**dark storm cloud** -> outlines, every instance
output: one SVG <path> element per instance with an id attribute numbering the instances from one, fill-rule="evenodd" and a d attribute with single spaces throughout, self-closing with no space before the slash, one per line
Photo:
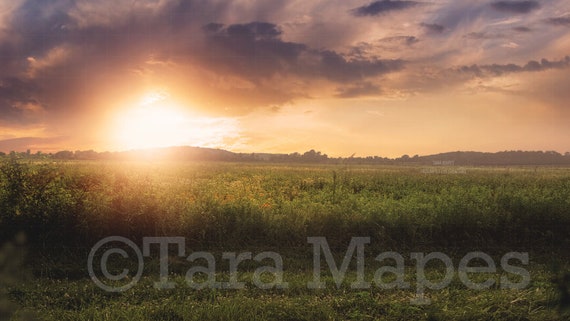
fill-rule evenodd
<path id="1" fill-rule="evenodd" d="M 33 93 L 37 88 L 34 84 L 26 82 L 20 79 L 16 78 L 6 78 L 0 81 L 0 97 L 5 101 L 10 101 L 26 103 L 36 102 L 33 97 Z"/>
<path id="2" fill-rule="evenodd" d="M 269 23 L 261 22 L 253 22 L 246 24 L 237 24 L 226 26 L 219 24 L 208 24 L 203 29 L 206 35 L 206 40 L 203 48 L 200 47 L 202 62 L 210 68 L 216 69 L 220 72 L 230 72 L 251 79 L 269 77 L 281 72 L 286 72 L 294 68 L 298 63 L 300 55 L 308 49 L 304 44 L 285 42 L 280 39 L 281 32 L 277 26 Z"/>
<path id="3" fill-rule="evenodd" d="M 495 10 L 508 13 L 519 14 L 525 14 L 540 8 L 540 4 L 536 1 L 499 1 L 491 3 L 491 7 Z"/>
<path id="4" fill-rule="evenodd" d="M 382 92 L 380 87 L 376 85 L 369 82 L 363 82 L 365 83 L 360 83 L 356 85 L 344 87 L 337 88 L 337 93 L 335 96 L 339 98 L 354 98 L 366 96 L 376 96 L 381 94 Z"/>
<path id="5" fill-rule="evenodd" d="M 109 8 L 110 3 L 82 0 L 28 0 L 11 14 L 5 29 L 7 37 L 0 40 L 1 65 L 16 67 L 10 70 L 14 73 L 21 72 L 26 66 L 28 57 L 41 57 L 54 48 L 67 45 L 76 48 L 75 52 L 81 55 L 83 65 L 104 63 L 110 66 L 115 62 L 122 63 L 126 61 L 137 63 L 141 56 L 146 56 L 157 51 L 163 45 L 167 52 L 192 36 L 191 26 L 200 26 L 204 24 L 204 19 L 216 19 L 217 15 L 223 14 L 225 7 L 220 4 L 215 5 L 204 2 L 189 0 L 158 1 L 148 0 L 112 3 L 113 7 Z M 72 73 L 75 68 L 69 68 L 69 61 L 65 61 L 67 70 Z"/>
<path id="6" fill-rule="evenodd" d="M 400 60 L 362 59 L 350 59 L 346 56 L 331 50 L 318 50 L 312 49 L 303 44 L 283 41 L 280 36 L 282 32 L 276 25 L 264 22 L 254 22 L 246 24 L 237 24 L 226 26 L 218 24 L 210 24 L 203 27 L 207 36 L 202 62 L 208 66 L 221 72 L 229 72 L 253 81 L 274 76 L 278 74 L 283 74 L 309 78 L 324 78 L 334 82 L 339 82 L 359 80 L 401 70 L 404 66 L 404 62 Z"/>
<path id="7" fill-rule="evenodd" d="M 21 42 L 18 48 L 20 53 L 25 53 L 31 55 L 40 53 L 52 46 L 69 41 L 67 29 L 73 23 L 67 12 L 72 5 L 72 1 L 58 1 L 54 0 L 36 1 L 28 0 L 10 17 L 10 29 L 13 33 L 14 38 L 18 38 Z"/>
<path id="8" fill-rule="evenodd" d="M 557 17 L 551 18 L 547 20 L 548 23 L 557 26 L 566 26 L 570 27 L 570 16 L 565 16 L 567 17 Z"/>
<path id="9" fill-rule="evenodd" d="M 369 59 L 348 60 L 346 57 L 336 52 L 327 50 L 317 52 L 317 57 L 320 58 L 320 63 L 313 65 L 309 65 L 309 69 L 313 74 L 318 75 L 337 82 L 355 81 L 402 70 L 406 63 L 402 60 L 383 60 L 375 58 Z"/>
<path id="10" fill-rule="evenodd" d="M 444 32 L 445 31 L 445 27 L 439 24 L 433 23 L 434 24 L 426 23 L 422 23 L 419 25 L 428 31 L 428 32 L 436 34 L 440 34 Z"/>
<path id="11" fill-rule="evenodd" d="M 7 78 L 0 81 L 0 123 L 9 122 L 14 122 L 18 123 L 28 121 L 35 121 L 34 109 L 41 109 L 38 102 L 35 97 L 38 88 L 35 84 L 27 82 L 17 78 Z"/>
<path id="12" fill-rule="evenodd" d="M 351 10 L 352 14 L 356 16 L 375 16 L 386 13 L 392 11 L 399 11 L 407 9 L 418 6 L 422 4 L 421 2 L 411 1 L 400 1 L 384 0 L 376 1 L 366 5 Z"/>
<path id="13" fill-rule="evenodd" d="M 546 59 L 542 59 L 540 62 L 533 60 L 524 65 L 510 64 L 475 65 L 459 67 L 456 70 L 462 73 L 472 74 L 476 76 L 483 76 L 487 75 L 492 76 L 498 76 L 511 73 L 530 72 L 538 72 L 553 69 L 562 69 L 570 67 L 570 57 L 568 56 L 558 61 L 550 61 Z"/>

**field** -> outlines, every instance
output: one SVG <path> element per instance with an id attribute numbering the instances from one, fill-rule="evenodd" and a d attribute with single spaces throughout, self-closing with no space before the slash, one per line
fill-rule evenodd
<path id="1" fill-rule="evenodd" d="M 4 243 L 0 255 L 0 320 L 389 320 L 563 320 L 568 318 L 570 250 L 570 168 L 536 167 L 432 168 L 403 166 L 247 164 L 229 163 L 42 161 L 3 159 L 0 166 L 0 240 Z M 159 280 L 160 265 L 158 245 L 153 245 L 150 255 L 144 255 L 144 269 L 140 282 L 124 292 L 108 292 L 95 285 L 88 271 L 88 257 L 93 246 L 100 240 L 110 236 L 124 236 L 141 248 L 145 237 L 183 237 L 187 253 L 179 256 L 175 245 L 169 247 L 169 281 L 174 282 L 174 289 L 157 289 L 152 285 Z M 242 289 L 207 287 L 195 290 L 187 281 L 186 273 L 191 267 L 207 265 L 204 259 L 192 263 L 185 258 L 191 253 L 209 252 L 216 261 L 216 281 L 232 284 L 231 263 L 223 253 L 251 252 L 253 257 L 265 251 L 277 252 L 283 261 L 283 279 L 289 285 L 285 288 L 262 289 L 254 282 L 258 268 L 272 264 L 271 260 L 240 262 L 237 280 L 245 282 Z M 370 287 L 350 287 L 359 277 L 359 263 L 353 258 L 347 266 L 346 278 L 337 285 L 321 253 L 322 289 L 310 289 L 307 283 L 314 280 L 315 249 L 307 237 L 324 237 L 339 267 L 354 237 L 370 237 L 364 251 L 363 275 Z M 418 261 L 412 259 L 412 253 L 442 252 L 452 260 L 454 270 L 448 283 L 441 289 L 425 289 L 425 296 L 432 304 L 416 304 L 413 300 L 418 297 Z M 493 282 L 487 289 L 469 289 L 459 275 L 459 263 L 469 252 L 485 252 L 497 265 L 496 271 L 476 274 L 470 279 Z M 393 261 L 379 262 L 374 257 L 386 251 L 398 252 L 404 258 L 403 277 L 409 288 L 384 289 L 376 283 L 375 272 L 385 265 L 395 266 Z M 530 282 L 520 289 L 502 288 L 506 282 L 520 283 L 525 278 L 500 264 L 504 255 L 511 252 L 528 253 L 529 263 L 513 260 L 512 265 L 528 272 Z M 109 256 L 109 265 L 116 276 L 126 266 L 131 271 L 137 270 L 135 258 L 125 259 L 116 253 Z M 425 276 L 434 283 L 442 281 L 447 275 L 442 262 L 434 260 L 425 266 Z M 381 277 L 385 284 L 394 280 L 396 274 Z M 260 277 L 267 283 L 276 276 L 266 273 Z M 203 281 L 207 275 L 200 273 L 196 279 Z M 120 287 L 124 280 L 108 283 Z M 98 264 L 94 272 L 101 277 Z"/>

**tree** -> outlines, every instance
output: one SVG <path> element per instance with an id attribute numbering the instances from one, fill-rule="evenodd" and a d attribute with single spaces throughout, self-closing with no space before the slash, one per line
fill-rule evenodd
<path id="1" fill-rule="evenodd" d="M 87 160 L 93 160 L 98 158 L 98 153 L 92 150 L 89 150 L 85 151 L 76 151 L 75 153 L 75 157 L 76 159 Z"/>
<path id="2" fill-rule="evenodd" d="M 328 155 L 324 154 L 323 154 L 319 151 L 315 151 L 313 148 L 312 150 L 305 152 L 301 157 L 303 161 L 312 162 L 318 162 L 325 161 L 328 159 Z"/>
<path id="3" fill-rule="evenodd" d="M 74 153 L 70 151 L 58 151 L 54 156 L 55 159 L 71 159 L 74 157 Z"/>

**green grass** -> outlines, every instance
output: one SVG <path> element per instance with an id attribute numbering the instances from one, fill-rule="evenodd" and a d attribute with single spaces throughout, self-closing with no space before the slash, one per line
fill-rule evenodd
<path id="1" fill-rule="evenodd" d="M 532 267 L 533 283 L 529 288 L 522 290 L 502 290 L 495 287 L 484 291 L 468 290 L 456 279 L 444 290 L 425 293 L 432 301 L 432 305 L 420 306 L 409 304 L 414 295 L 414 290 L 384 290 L 374 287 L 369 290 L 354 290 L 345 285 L 338 289 L 333 286 L 331 278 L 325 278 L 329 285 L 325 290 L 308 290 L 304 283 L 312 278 L 309 272 L 286 272 L 285 279 L 291 284 L 287 290 L 260 290 L 249 284 L 242 290 L 217 290 L 213 289 L 193 290 L 186 286 L 182 277 L 176 275 L 171 278 L 179 285 L 173 290 L 155 290 L 152 284 L 157 278 L 152 276 L 146 277 L 132 290 L 122 293 L 107 293 L 96 287 L 88 279 L 72 280 L 43 279 L 13 288 L 9 294 L 18 304 L 33 309 L 46 320 L 410 320 L 562 320 L 556 308 L 557 293 L 544 266 L 537 265 Z M 430 270 L 427 275 L 431 279 L 438 279 L 438 270 Z M 249 276 L 247 272 L 242 275 L 245 281 Z"/>
<path id="2" fill-rule="evenodd" d="M 568 269 L 570 241 L 570 169 L 545 167 L 489 168 L 465 168 L 466 172 L 424 173 L 420 167 L 402 166 L 274 165 L 220 163 L 76 162 L 29 162 L 6 159 L 0 162 L 0 238 L 7 243 L 20 232 L 27 234 L 26 255 L 21 261 L 12 259 L 10 247 L 3 250 L 6 260 L 0 259 L 0 320 L 17 319 L 29 309 L 44 320 L 294 320 L 562 320 L 565 312 L 558 307 L 569 284 L 562 276 Z M 111 235 L 125 236 L 140 246 L 145 236 L 185 236 L 189 251 L 213 251 L 218 257 L 222 251 L 276 251 L 283 256 L 288 290 L 263 290 L 255 288 L 250 280 L 254 265 L 246 264 L 241 276 L 247 284 L 244 290 L 193 290 L 184 284 L 184 274 L 190 265 L 182 258 L 171 265 L 172 279 L 180 284 L 173 290 L 155 290 L 151 284 L 158 279 L 158 263 L 155 258 L 147 259 L 143 280 L 131 290 L 121 293 L 105 293 L 89 279 L 86 269 L 88 251 L 98 240 Z M 504 290 L 496 287 L 483 291 L 468 290 L 455 276 L 450 286 L 440 291 L 427 291 L 433 303 L 427 306 L 412 305 L 415 281 L 409 253 L 440 251 L 452 257 L 456 266 L 461 257 L 471 251 L 486 251 L 498 262 L 507 251 L 530 252 L 531 285 L 523 290 Z M 370 236 L 371 244 L 366 248 L 368 260 L 383 251 L 397 251 L 408 257 L 406 269 L 412 288 L 405 290 L 384 290 L 376 287 L 366 290 L 349 289 L 351 274 L 339 290 L 334 286 L 330 274 L 322 273 L 329 283 L 325 290 L 311 290 L 305 285 L 312 277 L 312 248 L 307 242 L 307 236 L 324 236 L 337 256 L 342 256 L 353 236 Z M 441 271 L 435 267 L 428 269 L 428 276 L 437 279 Z M 370 264 L 365 271 L 370 280 L 377 266 Z M 219 278 L 228 278 L 224 264 L 221 260 Z M 500 278 L 501 269 L 493 277 Z"/>

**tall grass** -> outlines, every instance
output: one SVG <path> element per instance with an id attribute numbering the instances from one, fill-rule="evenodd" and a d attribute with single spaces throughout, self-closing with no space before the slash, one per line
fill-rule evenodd
<path id="1" fill-rule="evenodd" d="M 427 174 L 415 167 L 355 167 L 329 166 L 119 162 L 31 162 L 9 159 L 0 163 L 0 239 L 11 240 L 19 232 L 25 232 L 32 255 L 15 261 L 16 244 L 0 246 L 0 320 L 34 320 L 38 314 L 44 320 L 405 320 L 564 320 L 568 314 L 568 247 L 570 243 L 570 170 L 551 168 L 528 169 L 522 168 L 473 168 L 459 175 Z M 306 236 L 325 236 L 336 254 L 344 252 L 351 236 L 371 236 L 374 250 L 446 250 L 457 247 L 460 252 L 497 248 L 500 255 L 520 247 L 525 251 L 538 250 L 529 267 L 532 277 L 530 288 L 519 291 L 505 290 L 495 287 L 483 292 L 465 289 L 456 279 L 446 290 L 428 293 L 433 300 L 432 306 L 414 306 L 409 303 L 415 289 L 403 290 L 386 291 L 382 289 L 352 290 L 347 283 L 338 289 L 332 286 L 320 291 L 307 289 L 306 282 L 310 279 L 312 262 Z M 195 290 L 185 287 L 183 259 L 172 260 L 170 266 L 177 289 L 160 291 L 153 288 L 158 269 L 157 260 L 146 261 L 144 277 L 136 287 L 124 293 L 108 293 L 96 287 L 86 273 L 86 255 L 97 240 L 110 235 L 123 235 L 139 244 L 143 236 L 185 236 L 192 250 L 211 250 L 219 257 L 220 252 L 234 249 L 238 251 L 276 248 L 285 255 L 285 278 L 292 287 L 284 290 L 259 290 L 249 282 L 244 290 L 236 291 L 211 289 Z M 427 271 L 429 280 L 441 278 L 440 270 L 434 268 Z M 34 280 L 13 277 L 28 269 Z M 241 275 L 246 279 L 253 273 L 248 266 Z M 375 271 L 372 264 L 365 272 L 369 279 Z M 413 276 L 414 266 L 406 266 L 406 275 Z M 222 262 L 220 278 L 228 278 Z M 550 269 L 550 262 L 560 262 L 558 269 Z M 323 276 L 331 285 L 332 277 L 327 274 Z M 37 311 L 33 316 L 24 309 Z M 563 254 L 553 259 L 551 253 Z"/>
<path id="2" fill-rule="evenodd" d="M 327 236 L 331 244 L 343 244 L 353 236 L 371 236 L 376 244 L 394 248 L 425 246 L 552 246 L 561 247 L 570 244 L 570 170 L 542 169 L 538 171 L 521 169 L 473 169 L 462 175 L 424 174 L 418 168 L 402 167 L 360 167 L 348 169 L 334 166 L 288 166 L 235 164 L 143 163 L 36 163 L 8 160 L 0 165 L 0 230 L 5 238 L 18 231 L 25 231 L 35 244 L 50 247 L 62 245 L 88 246 L 100 238 L 111 235 L 120 235 L 136 239 L 146 236 L 181 235 L 194 244 L 214 247 L 232 245 L 296 246 L 306 244 L 306 236 Z"/>

